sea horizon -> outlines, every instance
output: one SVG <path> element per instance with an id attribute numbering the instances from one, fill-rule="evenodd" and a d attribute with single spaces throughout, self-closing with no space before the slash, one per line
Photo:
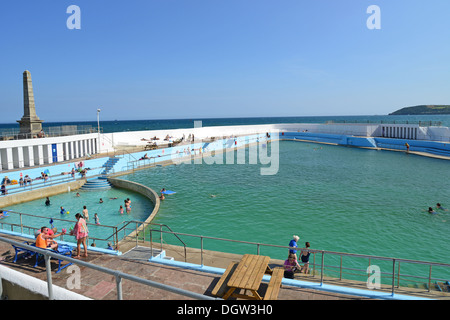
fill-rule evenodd
<path id="1" fill-rule="evenodd" d="M 194 121 L 202 121 L 202 126 L 225 126 L 248 125 L 257 125 L 283 123 L 324 123 L 328 122 L 345 123 L 408 123 L 429 122 L 435 125 L 439 123 L 443 126 L 450 127 L 450 115 L 337 115 L 335 116 L 323 115 L 321 116 L 272 116 L 268 117 L 264 116 L 246 117 L 200 117 L 169 119 L 149 119 L 143 120 L 139 119 L 127 120 L 100 120 L 100 126 L 103 133 L 119 132 L 126 131 L 136 131 L 157 130 L 190 128 L 194 128 Z M 44 121 L 42 124 L 44 130 L 51 127 L 70 125 L 86 126 L 97 127 L 97 120 L 69 121 Z M 19 130 L 19 123 L 0 123 L 0 133 L 11 130 Z"/>
<path id="2" fill-rule="evenodd" d="M 100 122 L 123 121 L 153 121 L 190 120 L 195 121 L 193 120 L 222 119 L 248 119 L 271 118 L 307 118 L 332 117 L 362 117 L 385 116 L 390 116 L 387 114 L 375 114 L 371 115 L 365 114 L 358 115 L 315 115 L 293 116 L 248 116 L 208 117 L 193 117 L 171 118 L 142 119 L 116 119 L 112 120 L 110 119 L 100 120 Z M 47 121 L 43 120 L 43 123 L 72 123 L 93 122 L 97 123 L 97 120 L 85 120 L 63 121 Z M 11 124 L 18 125 L 17 121 L 13 122 L 0 122 L 0 125 L 9 125 Z"/>

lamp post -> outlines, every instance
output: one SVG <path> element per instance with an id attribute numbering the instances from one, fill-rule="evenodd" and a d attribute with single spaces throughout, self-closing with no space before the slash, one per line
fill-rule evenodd
<path id="1" fill-rule="evenodd" d="M 100 149 L 101 145 L 100 140 L 100 131 L 99 118 L 99 114 L 101 110 L 102 109 L 97 109 L 97 115 L 98 131 L 98 148 L 97 153 L 100 153 Z"/>

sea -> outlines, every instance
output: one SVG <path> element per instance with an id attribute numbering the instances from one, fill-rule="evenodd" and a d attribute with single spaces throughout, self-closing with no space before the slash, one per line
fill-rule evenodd
<path id="1" fill-rule="evenodd" d="M 100 125 L 102 133 L 149 130 L 156 130 L 184 128 L 194 128 L 194 121 L 202 120 L 202 127 L 213 126 L 220 126 L 253 125 L 266 124 L 289 123 L 325 123 L 329 122 L 342 123 L 420 123 L 424 125 L 430 124 L 450 127 L 450 115 L 356 115 L 354 116 L 315 116 L 271 117 L 224 118 L 204 118 L 182 119 L 142 120 L 122 120 L 100 121 Z M 97 128 L 97 120 L 92 121 L 66 122 L 43 122 L 43 128 L 53 127 L 70 125 L 87 126 Z M 2 131 L 19 130 L 19 123 L 0 123 L 0 134 Z"/>

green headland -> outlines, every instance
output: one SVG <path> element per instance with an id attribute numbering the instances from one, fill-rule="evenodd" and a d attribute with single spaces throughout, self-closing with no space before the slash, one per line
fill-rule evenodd
<path id="1" fill-rule="evenodd" d="M 450 114 L 450 105 L 419 105 L 417 106 L 405 107 L 389 114 L 390 115 L 422 115 L 443 114 Z"/>

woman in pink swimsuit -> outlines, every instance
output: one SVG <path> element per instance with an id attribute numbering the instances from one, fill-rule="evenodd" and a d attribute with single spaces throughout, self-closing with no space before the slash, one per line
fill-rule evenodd
<path id="1" fill-rule="evenodd" d="M 77 222 L 72 232 L 72 236 L 73 235 L 76 237 L 77 241 L 77 255 L 73 258 L 79 258 L 80 254 L 80 248 L 81 244 L 83 244 L 84 252 L 83 257 L 87 257 L 87 247 L 86 242 L 88 235 L 88 229 L 86 223 L 86 222 L 80 213 L 77 213 L 75 216 L 77 220 Z"/>

